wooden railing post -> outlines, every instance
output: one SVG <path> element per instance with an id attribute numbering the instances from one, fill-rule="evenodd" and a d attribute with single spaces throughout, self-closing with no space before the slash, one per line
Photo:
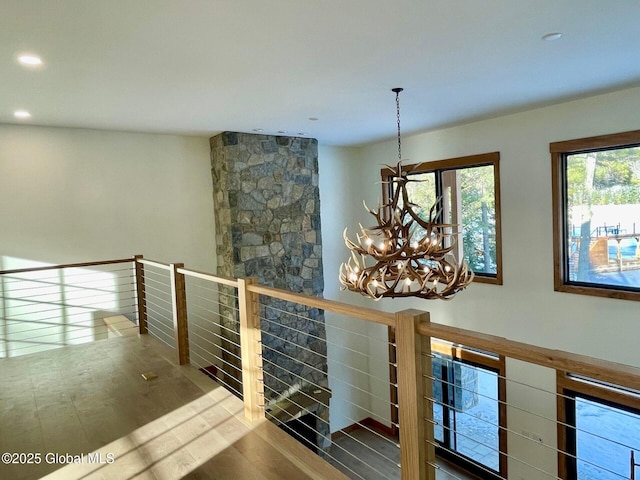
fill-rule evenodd
<path id="1" fill-rule="evenodd" d="M 257 278 L 238 279 L 238 291 L 240 326 L 240 335 L 242 370 L 242 382 L 245 417 L 252 421 L 264 418 L 264 393 L 262 363 L 261 332 L 259 314 L 259 299 L 257 294 L 248 291 L 247 286 L 257 283 Z"/>
<path id="2" fill-rule="evenodd" d="M 179 364 L 184 365 L 189 363 L 189 345 L 187 315 L 185 279 L 184 274 L 178 273 L 177 269 L 185 267 L 183 263 L 172 263 L 170 266 L 170 276 L 172 303 L 173 322 L 175 342 Z"/>
<path id="3" fill-rule="evenodd" d="M 406 310 L 396 313 L 396 346 L 400 450 L 402 480 L 435 480 L 435 461 L 433 411 L 425 397 L 432 398 L 432 382 L 423 376 L 431 376 L 430 339 L 417 333 L 418 324 L 429 321 L 429 313 L 415 310 Z"/>
<path id="4" fill-rule="evenodd" d="M 146 303 L 145 284 L 144 265 L 138 261 L 144 257 L 141 255 L 134 255 L 135 275 L 137 298 L 138 322 L 139 334 L 148 334 Z"/>

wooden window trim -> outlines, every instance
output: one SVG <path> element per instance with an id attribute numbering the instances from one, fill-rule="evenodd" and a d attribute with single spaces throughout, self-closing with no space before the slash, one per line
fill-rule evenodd
<path id="1" fill-rule="evenodd" d="M 565 261 L 564 242 L 565 216 L 564 207 L 565 203 L 564 192 L 564 160 L 567 155 L 581 152 L 601 150 L 631 146 L 640 144 L 640 130 L 604 135 L 550 143 L 550 149 L 552 166 L 553 244 L 554 291 L 595 296 L 627 300 L 640 301 L 640 292 L 632 292 L 608 286 L 589 286 L 568 284 L 565 280 Z"/>
<path id="2" fill-rule="evenodd" d="M 475 275 L 473 282 L 478 283 L 503 285 L 502 252 L 501 217 L 500 172 L 500 167 L 499 163 L 500 157 L 500 152 L 491 152 L 489 153 L 479 154 L 405 165 L 402 166 L 403 170 L 416 174 L 425 173 L 429 173 L 438 170 L 452 170 L 460 168 L 477 167 L 492 165 L 494 172 L 494 184 L 495 206 L 496 215 L 495 222 L 496 246 L 496 272 L 495 276 L 485 276 L 478 274 Z M 394 172 L 390 167 L 381 168 L 381 178 L 384 183 Z M 390 193 L 388 188 L 383 188 L 383 202 L 388 202 Z"/>
<path id="3" fill-rule="evenodd" d="M 507 431 L 506 364 L 506 357 L 502 355 L 493 355 L 467 349 L 463 346 L 440 340 L 436 338 L 431 338 L 431 351 L 449 356 L 457 360 L 476 365 L 495 371 L 498 375 L 498 407 L 499 475 L 508 479 L 508 446 Z M 389 349 L 390 396 L 391 400 L 391 424 L 390 435 L 398 437 L 398 411 L 396 406 L 398 399 L 398 393 L 396 385 L 397 377 L 395 342 L 395 331 L 394 327 L 388 327 Z"/>
<path id="4" fill-rule="evenodd" d="M 638 410 L 638 395 L 620 390 L 615 390 L 615 387 L 625 388 L 624 377 L 615 375 L 600 377 L 591 381 L 587 378 L 571 376 L 571 372 L 556 370 L 557 409 L 557 431 L 558 453 L 558 474 L 562 480 L 571 480 L 572 458 L 564 452 L 568 451 L 570 439 L 571 419 L 568 410 L 568 402 L 577 395 L 581 394 L 588 398 L 600 399 L 604 402 L 612 403 L 634 410 Z M 601 385 L 597 382 L 609 382 L 612 386 Z"/>

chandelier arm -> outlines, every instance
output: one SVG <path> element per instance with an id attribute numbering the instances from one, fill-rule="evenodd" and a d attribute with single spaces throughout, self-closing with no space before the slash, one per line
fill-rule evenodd
<path id="1" fill-rule="evenodd" d="M 399 94 L 402 88 L 392 89 L 396 94 L 398 137 L 398 162 L 395 168 L 387 166 L 391 172 L 383 184 L 391 186 L 390 196 L 383 202 L 378 201 L 377 209 L 371 209 L 363 202 L 364 207 L 376 220 L 376 226 L 365 228 L 360 224 L 360 233 L 356 234 L 355 241 L 349 239 L 346 228 L 343 233 L 344 242 L 351 254 L 347 262 L 340 264 L 339 279 L 342 287 L 374 299 L 414 296 L 425 299 L 449 299 L 470 284 L 474 277 L 465 260 L 452 262 L 458 226 L 454 224 L 439 223 L 443 210 L 442 196 L 429 209 L 427 221 L 415 211 L 421 206 L 410 201 L 407 183 L 421 181 L 410 179 L 407 174 L 411 169 L 403 170 L 402 163 Z M 366 267 L 367 259 L 374 259 L 374 266 Z"/>

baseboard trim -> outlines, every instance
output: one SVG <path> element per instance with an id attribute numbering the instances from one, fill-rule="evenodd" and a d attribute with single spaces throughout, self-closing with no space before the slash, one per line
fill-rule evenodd
<path id="1" fill-rule="evenodd" d="M 387 426 L 376 420 L 370 417 L 368 417 L 331 434 L 331 438 L 332 442 L 340 438 L 364 427 L 390 437 L 394 437 L 394 430 L 392 426 Z"/>

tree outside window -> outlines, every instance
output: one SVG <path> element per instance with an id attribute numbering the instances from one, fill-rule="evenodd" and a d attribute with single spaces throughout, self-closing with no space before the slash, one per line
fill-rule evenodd
<path id="1" fill-rule="evenodd" d="M 554 224 L 555 290 L 640 300 L 640 132 L 638 131 L 551 144 L 554 179 L 554 210 L 556 217 Z"/>
<path id="2" fill-rule="evenodd" d="M 502 284 L 500 229 L 499 176 L 499 153 L 491 153 L 405 166 L 402 167 L 408 174 L 410 181 L 407 189 L 414 211 L 426 220 L 429 216 L 431 207 L 436 203 L 439 213 L 438 221 L 453 224 L 457 240 L 453 252 L 459 261 L 461 256 L 467 261 L 469 268 L 475 272 L 475 282 Z M 389 174 L 388 170 L 382 170 L 383 180 L 388 178 Z"/>

